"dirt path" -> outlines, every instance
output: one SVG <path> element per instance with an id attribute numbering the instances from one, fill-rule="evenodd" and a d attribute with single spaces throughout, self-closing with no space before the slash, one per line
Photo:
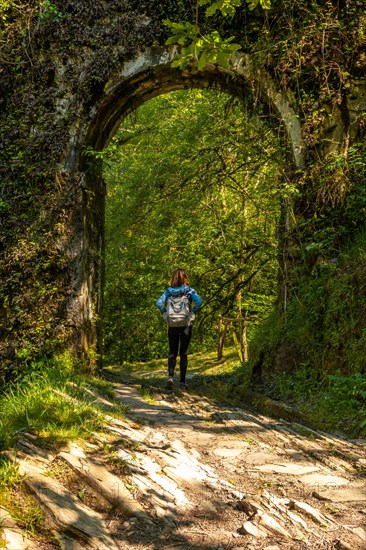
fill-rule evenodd
<path id="1" fill-rule="evenodd" d="M 261 549 L 273 550 L 278 549 L 332 548 L 357 550 L 366 548 L 366 457 L 364 444 L 312 431 L 296 424 L 271 419 L 240 408 L 197 396 L 193 392 L 176 390 L 169 393 L 156 387 L 141 391 L 141 381 L 133 380 L 123 381 L 114 375 L 115 397 L 131 408 L 126 421 L 114 419 L 112 414 L 104 436 L 97 435 L 86 447 L 74 445 L 56 455 L 41 455 L 26 438 L 21 441 L 18 453 L 19 465 L 28 475 L 28 487 L 35 494 L 54 522 L 63 548 L 74 550 L 81 548 L 112 549 Z M 79 497 L 81 480 L 84 491 L 82 503 Z M 23 548 L 34 548 L 30 541 Z"/>

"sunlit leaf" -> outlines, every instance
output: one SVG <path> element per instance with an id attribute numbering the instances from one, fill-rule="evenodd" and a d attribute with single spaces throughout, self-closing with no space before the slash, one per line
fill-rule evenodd
<path id="1" fill-rule="evenodd" d="M 209 59 L 209 52 L 210 51 L 207 50 L 203 51 L 200 57 L 199 57 L 197 65 L 199 70 L 202 70 L 204 66 L 208 63 Z"/>
<path id="2" fill-rule="evenodd" d="M 269 0 L 247 0 L 248 6 L 250 10 L 253 10 L 260 4 L 263 9 L 270 9 L 271 7 L 271 1 Z"/>

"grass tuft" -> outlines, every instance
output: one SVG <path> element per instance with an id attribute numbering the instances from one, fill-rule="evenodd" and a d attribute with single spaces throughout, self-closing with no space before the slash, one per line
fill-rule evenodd
<path id="1" fill-rule="evenodd" d="M 108 407 L 108 415 L 112 410 L 114 416 L 121 417 L 125 416 L 126 408 L 113 399 L 113 384 L 104 380 L 76 372 L 74 365 L 69 356 L 65 356 L 32 364 L 22 378 L 13 383 L 0 397 L 0 451 L 11 448 L 19 434 L 25 431 L 36 436 L 35 444 L 56 449 L 71 441 L 87 439 L 95 432 L 102 431 L 107 421 L 104 406 Z M 36 533 L 41 539 L 50 540 L 52 536 L 45 526 L 45 519 L 39 506 L 23 488 L 24 477 L 20 475 L 17 466 L 5 458 L 0 456 L 0 501 L 21 528 L 31 535 Z M 108 398 L 109 403 L 105 404 L 99 397 Z"/>
<path id="2" fill-rule="evenodd" d="M 11 386 L 5 394 L 0 397 L 0 450 L 9 448 L 18 434 L 25 431 L 35 434 L 38 438 L 51 443 L 61 445 L 68 441 L 87 437 L 95 431 L 102 429 L 104 422 L 104 416 L 102 406 L 97 399 L 100 394 L 111 397 L 113 386 L 109 382 L 77 373 L 66 363 L 56 360 L 54 362 L 33 364 L 32 370 L 19 381 Z M 126 408 L 118 404 L 114 404 L 116 416 L 124 416 Z"/>
<path id="3" fill-rule="evenodd" d="M 5 457 L 0 456 L 0 496 L 1 506 L 5 508 L 20 528 L 24 529 L 27 534 L 35 535 L 36 533 L 41 534 L 42 538 L 50 539 L 52 536 L 45 526 L 45 517 L 43 511 L 33 498 L 22 489 L 22 486 L 25 476 L 20 474 L 17 465 L 13 463 Z"/>

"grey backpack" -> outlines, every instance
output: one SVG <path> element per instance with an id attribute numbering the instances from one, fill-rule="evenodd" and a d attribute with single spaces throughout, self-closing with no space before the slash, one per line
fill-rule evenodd
<path id="1" fill-rule="evenodd" d="M 184 327 L 188 326 L 192 322 L 195 317 L 191 310 L 191 303 L 187 295 L 183 294 L 176 296 L 169 296 L 166 303 L 166 314 L 163 315 L 169 327 Z"/>

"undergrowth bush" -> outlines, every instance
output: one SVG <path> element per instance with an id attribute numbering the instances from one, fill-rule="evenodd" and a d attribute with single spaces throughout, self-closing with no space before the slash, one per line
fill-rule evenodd
<path id="1" fill-rule="evenodd" d="M 356 434 L 366 435 L 366 376 L 358 373 L 350 376 L 332 375 L 327 377 L 329 381 L 329 386 L 324 396 L 323 406 L 326 412 L 337 419 L 338 425 L 342 430 L 348 430 Z"/>
<path id="2" fill-rule="evenodd" d="M 343 376 L 339 373 L 334 375 L 327 375 L 321 380 L 317 379 L 316 372 L 306 367 L 302 367 L 293 373 L 279 375 L 275 377 L 272 396 L 280 399 L 295 407 L 315 426 L 329 430 L 336 430 L 352 436 L 366 436 L 366 376 L 358 373 L 350 376 Z"/>
<path id="3" fill-rule="evenodd" d="M 349 434 L 366 434 L 366 285 L 364 276 L 366 265 L 366 229 L 362 228 L 349 245 L 335 258 L 321 258 L 313 269 L 312 276 L 304 278 L 285 313 L 275 310 L 257 331 L 250 345 L 250 365 L 251 369 L 261 367 L 265 390 L 273 397 L 288 401 L 298 407 L 316 423 L 328 428 L 338 428 Z"/>

